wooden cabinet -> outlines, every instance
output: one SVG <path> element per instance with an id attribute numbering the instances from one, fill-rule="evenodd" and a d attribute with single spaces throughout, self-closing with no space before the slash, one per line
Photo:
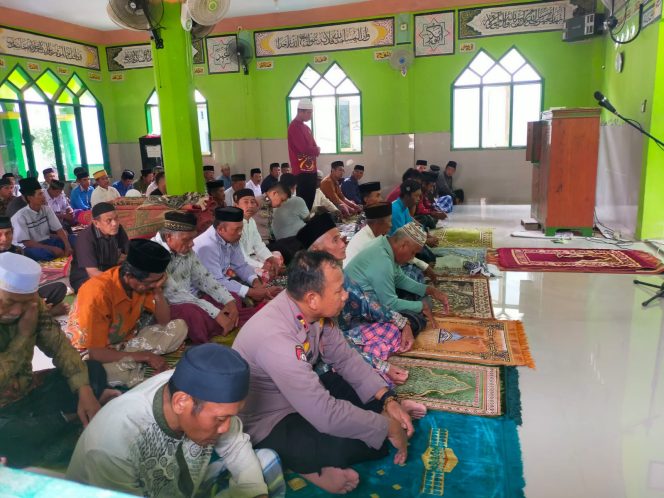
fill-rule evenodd
<path id="1" fill-rule="evenodd" d="M 527 159 L 533 163 L 531 216 L 539 222 L 547 236 L 554 235 L 559 230 L 580 232 L 583 236 L 591 236 L 594 223 L 595 198 L 599 141 L 600 108 L 567 108 L 544 111 L 540 122 L 529 123 L 528 130 Z"/>

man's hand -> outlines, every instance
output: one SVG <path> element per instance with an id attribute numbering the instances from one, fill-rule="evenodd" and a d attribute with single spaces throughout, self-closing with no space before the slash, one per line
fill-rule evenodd
<path id="1" fill-rule="evenodd" d="M 347 218 L 351 215 L 349 207 L 347 206 L 343 203 L 340 203 L 338 207 L 341 214 L 343 218 Z"/>
<path id="2" fill-rule="evenodd" d="M 399 421 L 396 420 L 390 416 L 388 416 L 388 433 L 387 437 L 390 442 L 397 451 L 397 452 L 394 458 L 394 464 L 401 465 L 399 464 L 404 464 L 407 458 L 408 450 L 408 439 L 405 431 L 402 427 Z"/>
<path id="3" fill-rule="evenodd" d="M 271 279 L 276 277 L 278 274 L 279 268 L 276 259 L 277 258 L 271 257 L 265 261 L 263 266 L 263 270 L 267 272 Z"/>
<path id="4" fill-rule="evenodd" d="M 448 297 L 446 294 L 435 287 L 431 286 L 427 286 L 426 294 L 430 296 L 438 301 L 443 305 L 445 314 L 449 314 L 449 306 Z"/>
<path id="5" fill-rule="evenodd" d="M 278 295 L 283 289 L 283 287 L 279 286 L 273 286 L 268 288 L 267 289 L 267 299 L 271 300 L 272 299 Z"/>
<path id="6" fill-rule="evenodd" d="M 388 372 L 387 370 L 387 375 L 392 382 L 396 385 L 403 385 L 406 381 L 409 375 L 408 371 L 394 365 L 390 365 Z"/>
<path id="7" fill-rule="evenodd" d="M 168 364 L 165 359 L 160 356 L 153 353 L 147 352 L 142 352 L 133 357 L 138 362 L 146 363 L 158 373 L 162 372 L 168 369 Z"/>
<path id="8" fill-rule="evenodd" d="M 431 323 L 434 328 L 438 328 L 438 324 L 437 321 L 433 315 L 429 306 L 427 302 L 422 302 L 423 307 L 422 308 L 422 312 L 427 319 L 427 321 Z"/>
<path id="9" fill-rule="evenodd" d="M 401 342 L 399 350 L 400 354 L 401 353 L 409 351 L 412 347 L 414 342 L 414 336 L 410 324 L 406 324 L 406 326 L 402 329 L 401 334 Z"/>
<path id="10" fill-rule="evenodd" d="M 233 329 L 235 325 L 234 321 L 230 318 L 228 314 L 224 313 L 222 309 L 216 317 L 215 316 L 215 321 L 220 325 L 223 330 L 222 335 L 226 335 Z"/>
<path id="11" fill-rule="evenodd" d="M 56 246 L 42 245 L 41 248 L 44 249 L 48 251 L 56 257 L 54 258 L 59 258 L 65 256 L 65 251 L 62 249 Z"/>
<path id="12" fill-rule="evenodd" d="M 67 257 L 68 257 L 73 254 L 73 250 L 71 246 L 72 245 L 67 244 L 65 247 L 64 252 L 64 256 Z"/>
<path id="13" fill-rule="evenodd" d="M 426 244 L 427 246 L 432 247 L 436 247 L 438 244 L 438 239 L 435 237 L 428 235 L 427 234 Z"/>
<path id="14" fill-rule="evenodd" d="M 261 301 L 265 300 L 268 296 L 268 289 L 261 285 L 260 287 L 256 286 L 249 289 L 247 293 L 248 297 L 255 301 Z"/>
<path id="15" fill-rule="evenodd" d="M 159 293 L 163 292 L 164 286 L 168 278 L 168 274 L 164 273 L 162 277 L 156 282 L 154 288 L 153 287 L 153 292 L 157 293 L 158 291 Z"/>
<path id="16" fill-rule="evenodd" d="M 403 430 L 406 431 L 407 438 L 409 438 L 413 435 L 414 431 L 411 418 L 409 414 L 404 410 L 399 402 L 395 400 L 389 400 L 384 406 L 384 410 L 390 417 L 398 422 Z"/>
<path id="17" fill-rule="evenodd" d="M 29 337 L 35 333 L 38 321 L 38 295 L 35 293 L 34 299 L 27 304 L 23 313 L 18 320 L 18 334 L 25 337 Z"/>
<path id="18" fill-rule="evenodd" d="M 225 304 L 223 308 L 222 307 L 222 312 L 226 314 L 231 320 L 233 324 L 233 327 L 237 326 L 239 319 L 239 313 L 237 305 L 234 299 Z"/>
<path id="19" fill-rule="evenodd" d="M 423 272 L 425 276 L 429 278 L 434 285 L 438 283 L 439 276 L 431 265 L 429 265 Z"/>
<path id="20" fill-rule="evenodd" d="M 83 385 L 78 392 L 78 401 L 77 414 L 83 426 L 86 427 L 91 420 L 101 408 L 99 401 L 95 397 L 90 385 Z"/>

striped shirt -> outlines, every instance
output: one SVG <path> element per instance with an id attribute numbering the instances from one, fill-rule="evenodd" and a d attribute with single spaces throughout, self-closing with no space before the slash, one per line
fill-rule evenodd
<path id="1" fill-rule="evenodd" d="M 29 206 L 22 208 L 11 218 L 14 234 L 14 243 L 21 243 L 26 240 L 30 240 L 38 242 L 43 241 L 50 238 L 51 232 L 55 232 L 62 229 L 62 225 L 51 208 L 45 204 L 39 211 L 35 211 Z"/>

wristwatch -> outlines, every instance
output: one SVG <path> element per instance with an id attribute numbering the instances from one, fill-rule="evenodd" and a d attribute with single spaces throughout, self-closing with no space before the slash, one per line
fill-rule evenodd
<path id="1" fill-rule="evenodd" d="M 383 406 L 383 407 L 387 405 L 387 404 L 390 400 L 398 402 L 399 400 L 397 393 L 392 389 L 388 389 L 381 397 L 379 401 Z"/>

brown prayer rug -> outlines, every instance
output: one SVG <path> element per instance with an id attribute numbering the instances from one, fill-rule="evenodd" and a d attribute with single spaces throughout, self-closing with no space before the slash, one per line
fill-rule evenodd
<path id="1" fill-rule="evenodd" d="M 395 387 L 397 392 L 400 396 L 422 403 L 431 410 L 435 410 L 483 416 L 499 416 L 501 412 L 501 397 L 499 367 L 445 362 L 415 358 L 397 357 L 392 357 L 389 362 L 410 372 L 407 382 L 403 385 Z"/>
<path id="2" fill-rule="evenodd" d="M 535 363 L 531 355 L 522 322 L 518 321 L 505 321 L 489 319 L 449 318 L 439 316 L 437 320 L 439 328 L 430 328 L 420 332 L 416 338 L 412 350 L 401 355 L 429 359 L 493 365 L 527 366 L 535 369 Z"/>
<path id="3" fill-rule="evenodd" d="M 490 294 L 489 281 L 486 277 L 480 276 L 447 276 L 438 280 L 437 288 L 447 294 L 450 310 L 449 316 L 476 318 L 494 318 L 494 313 Z M 434 301 L 433 312 L 443 312 L 443 305 L 437 301 Z"/>

